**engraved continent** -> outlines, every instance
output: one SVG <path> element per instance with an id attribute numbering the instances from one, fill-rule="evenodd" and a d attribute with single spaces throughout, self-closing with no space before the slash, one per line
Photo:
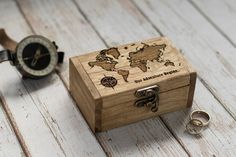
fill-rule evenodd
<path id="1" fill-rule="evenodd" d="M 116 59 L 118 59 L 120 55 L 120 52 L 117 50 L 119 49 L 114 47 L 107 50 L 103 50 L 107 53 L 105 54 L 111 55 Z"/>
<path id="2" fill-rule="evenodd" d="M 131 52 L 130 51 L 128 60 L 129 60 L 131 68 L 132 67 L 137 67 L 143 71 L 144 72 L 148 71 L 147 70 L 147 61 L 152 61 L 152 63 L 155 59 L 158 62 L 163 62 L 163 59 L 162 61 L 161 57 L 163 54 L 164 49 L 165 51 L 166 45 L 167 44 L 155 45 L 148 45 L 144 43 L 142 43 L 144 46 L 138 50 L 133 52 Z"/>
<path id="3" fill-rule="evenodd" d="M 102 68 L 107 71 L 115 71 L 120 75 L 122 76 L 125 82 L 128 82 L 129 71 L 128 70 L 116 69 L 116 67 L 115 66 L 119 63 L 112 58 L 113 56 L 116 59 L 118 59 L 120 55 L 120 51 L 119 53 L 118 48 L 113 47 L 105 50 L 100 51 L 100 52 L 96 57 L 96 61 L 92 61 L 88 63 L 89 66 L 93 68 L 94 66 L 98 66 Z M 107 55 L 111 55 L 112 57 L 107 56 Z"/>
<path id="4" fill-rule="evenodd" d="M 123 69 L 119 70 L 118 69 L 117 73 L 122 76 L 125 82 L 128 82 L 128 80 L 127 80 L 129 75 L 129 71 L 127 70 L 121 70 Z"/>

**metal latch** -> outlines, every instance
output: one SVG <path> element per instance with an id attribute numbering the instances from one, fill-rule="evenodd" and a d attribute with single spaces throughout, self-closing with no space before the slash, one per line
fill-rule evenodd
<path id="1" fill-rule="evenodd" d="M 137 107 L 142 107 L 146 106 L 146 107 L 150 108 L 151 111 L 154 112 L 158 111 L 159 103 L 159 87 L 156 85 L 152 85 L 154 86 L 145 87 L 147 88 L 138 89 L 135 93 L 135 95 L 138 99 L 135 103 L 134 105 Z"/>

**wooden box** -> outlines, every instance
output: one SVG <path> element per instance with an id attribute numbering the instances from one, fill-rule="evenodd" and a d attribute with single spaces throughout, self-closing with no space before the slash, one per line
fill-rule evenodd
<path id="1" fill-rule="evenodd" d="M 196 79 L 196 73 L 179 52 L 166 37 L 162 37 L 145 41 L 134 43 L 124 45 L 90 53 L 76 57 L 70 58 L 70 90 L 72 95 L 92 130 L 95 132 L 104 131 L 113 128 L 118 127 L 162 114 L 174 111 L 188 107 L 192 105 L 194 91 Z"/>

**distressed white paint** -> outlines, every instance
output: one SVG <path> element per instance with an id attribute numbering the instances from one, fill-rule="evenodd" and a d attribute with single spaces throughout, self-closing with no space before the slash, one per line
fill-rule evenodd
<path id="1" fill-rule="evenodd" d="M 203 13 L 205 17 L 209 19 L 215 27 L 217 27 L 222 34 L 232 42 L 233 42 L 234 45 L 236 45 L 236 28 L 235 30 L 236 23 L 236 19 L 235 21 L 236 15 L 236 4 L 235 0 L 206 0 L 208 1 L 202 0 L 195 0 L 191 1 L 193 5 Z"/>
<path id="2" fill-rule="evenodd" d="M 22 82 L 15 70 L 5 63 L 0 69 L 5 70 L 7 81 L 3 82 L 4 78 L 0 77 L 0 88 L 3 84 L 3 93 L 10 109 L 18 125 L 30 152 L 33 156 L 54 155 L 58 152 L 57 156 L 77 156 L 81 155 L 94 156 L 104 155 L 88 129 L 81 116 L 59 79 L 56 75 L 39 81 L 26 81 Z M 213 120 L 209 128 L 204 131 L 200 137 L 190 136 L 183 131 L 188 118 L 189 111 L 181 111 L 161 116 L 164 122 L 172 132 L 172 136 L 163 123 L 159 118 L 151 119 L 102 133 L 97 135 L 107 154 L 113 156 L 184 156 L 188 155 L 195 156 L 234 156 L 236 150 L 235 135 L 235 121 L 221 105 L 199 81 L 196 92 L 194 108 L 206 109 L 211 115 Z M 235 78 L 233 64 L 235 60 L 234 49 L 231 44 L 204 19 L 187 1 L 174 1 L 170 3 L 163 1 L 135 1 L 136 5 L 147 15 L 155 26 L 176 43 L 178 47 L 182 48 L 186 56 L 195 66 L 198 70 L 200 75 L 218 98 L 223 102 L 225 107 L 234 115 L 235 107 L 233 100 L 235 96 L 230 90 L 235 91 L 235 87 L 232 83 Z M 68 51 L 67 57 L 98 49 L 105 48 L 104 44 L 92 28 L 78 11 L 74 3 L 65 0 L 51 1 L 18 0 L 20 6 L 27 19 L 37 34 L 45 35 L 57 41 L 62 50 Z M 93 26 L 109 46 L 159 36 L 159 34 L 130 1 L 94 1 L 90 0 L 84 1 L 77 0 L 76 2 Z M 15 27 L 5 18 L 10 33 L 20 39 L 31 32 L 21 15 L 8 12 L 9 17 L 15 22 L 19 23 L 20 27 Z M 63 66 L 61 77 L 68 86 L 68 61 Z M 14 6 L 12 2 L 5 1 L 4 4 Z M 51 149 L 46 152 L 39 151 L 47 148 Z M 188 154 L 182 148 L 179 143 L 185 148 Z M 6 90 L 8 88 L 17 90 Z M 208 32 L 211 36 L 205 35 Z M 22 30 L 17 35 L 17 31 Z M 97 154 L 93 153 L 98 150 Z"/>
<path id="3" fill-rule="evenodd" d="M 194 109 L 195 107 L 207 110 L 213 117 L 212 125 L 203 133 L 201 138 L 197 138 L 189 135 L 185 132 L 185 125 L 188 119 L 189 111 L 182 111 L 168 114 L 161 116 L 164 121 L 172 131 L 175 136 L 191 156 L 214 156 L 212 155 L 220 156 L 224 155 L 233 156 L 236 150 L 234 149 L 236 145 L 235 141 L 229 140 L 234 136 L 235 126 L 235 121 L 221 105 L 199 81 L 195 92 L 196 93 Z M 106 42 L 111 46 L 115 42 L 119 43 L 128 42 L 132 40 L 138 40 L 144 37 L 158 35 L 157 31 L 151 27 L 150 23 L 141 15 L 132 3 L 125 1 L 119 1 L 120 3 L 113 1 L 98 1 L 95 3 L 91 0 L 84 1 L 80 0 L 76 0 L 84 13 Z M 133 152 L 133 148 L 128 150 L 126 145 L 134 145 L 136 139 L 141 139 L 143 145 L 154 147 L 155 143 L 154 140 L 145 140 L 149 133 L 152 135 L 152 139 L 155 139 L 157 135 L 161 134 L 159 130 L 149 128 L 154 128 L 158 126 L 157 119 L 153 119 L 142 122 L 106 132 L 99 135 L 100 140 L 106 149 L 110 150 L 110 152 L 116 156 L 117 154 Z M 163 23 L 165 22 L 167 26 L 173 32 L 178 25 L 175 21 L 181 20 L 180 16 L 173 19 L 175 25 L 168 25 L 168 21 L 173 20 L 169 18 L 162 18 L 162 16 L 154 15 L 153 16 Z M 190 43 L 187 48 L 189 49 L 189 55 L 191 55 L 191 48 L 195 51 L 201 50 L 198 45 L 189 47 Z M 171 8 L 162 6 L 162 13 L 163 15 L 170 12 Z M 157 2 L 154 4 L 150 4 L 154 11 L 161 2 Z M 184 44 L 190 39 L 185 38 L 178 42 Z M 171 39 L 181 38 L 173 33 L 175 35 L 170 36 Z M 152 149 L 148 147 L 144 152 L 149 153 Z M 138 34 L 129 32 L 141 31 L 141 35 L 136 35 Z M 222 117 L 226 118 L 228 122 L 226 123 L 222 122 Z M 198 58 L 194 58 L 192 62 L 200 62 Z M 206 67 L 198 68 L 198 70 L 205 71 Z M 124 136 L 125 141 L 118 140 Z M 122 16 L 117 15 L 117 13 L 122 13 Z M 188 25 L 189 29 L 193 28 Z M 142 152 L 143 148 L 138 151 Z M 123 35 L 123 39 L 119 37 Z M 144 124 L 148 122 L 148 126 Z M 221 129 L 222 125 L 225 129 Z M 230 43 L 225 42 L 230 46 Z M 147 127 L 142 127 L 143 124 Z M 114 30 L 112 31 L 105 31 L 107 30 Z M 140 3 L 142 1 L 136 1 Z M 153 11 L 150 8 L 149 11 Z M 136 128 L 138 126 L 141 128 Z"/>
<path id="4" fill-rule="evenodd" d="M 33 28 L 36 34 L 42 35 L 52 40 L 55 40 L 58 46 L 60 51 L 65 51 L 65 57 L 63 65 L 61 67 L 60 74 L 65 81 L 67 86 L 69 81 L 69 58 L 77 54 L 82 54 L 89 51 L 93 51 L 104 48 L 105 46 L 104 44 L 84 18 L 80 13 L 74 3 L 70 0 L 43 0 L 39 1 L 31 0 L 18 0 L 17 2 L 21 8 L 23 13 Z"/>
<path id="5" fill-rule="evenodd" d="M 177 46 L 178 48 L 182 49 L 184 54 L 194 66 L 198 71 L 199 76 L 202 78 L 206 85 L 211 91 L 221 102 L 228 111 L 236 118 L 236 85 L 235 81 L 236 77 L 236 69 L 235 65 L 236 61 L 236 48 L 223 37 L 202 15 L 188 2 L 184 0 L 166 1 L 147 0 L 145 1 L 134 1 L 138 6 L 144 13 L 152 22 L 164 35 L 169 37 Z"/>
<path id="6" fill-rule="evenodd" d="M 235 131 L 236 133 L 236 122 L 228 113 L 216 99 L 207 90 L 198 80 L 197 85 L 196 92 L 195 96 L 193 109 L 190 111 L 177 112 L 168 114 L 162 116 L 165 122 L 171 129 L 178 138 L 182 144 L 183 143 L 188 152 L 189 151 L 192 156 L 230 156 L 234 157 L 236 152 L 236 140 L 232 140 L 236 138 Z M 189 115 L 191 111 L 196 109 L 201 109 L 206 111 L 211 115 L 211 121 L 209 127 L 205 128 L 201 135 L 195 137 L 190 135 L 184 131 L 186 125 L 189 120 Z"/>
<path id="7" fill-rule="evenodd" d="M 38 2 L 31 0 L 23 2 L 19 1 L 20 6 L 36 33 L 41 33 L 46 34 L 57 41 L 63 41 L 65 47 L 61 47 L 64 49 L 72 50 L 66 55 L 71 56 L 79 55 L 82 48 L 84 52 L 92 50 L 90 49 L 94 49 L 105 46 L 101 44 L 102 40 L 96 37 L 90 42 L 87 41 L 87 37 L 97 35 L 91 30 L 86 30 L 91 27 L 80 27 L 76 18 L 71 12 L 76 12 L 74 6 L 68 1 L 61 3 L 56 4 L 56 7 L 50 7 L 42 9 L 43 7 L 43 3 Z M 142 142 L 152 138 L 152 136 L 145 135 L 145 130 L 144 132 L 140 131 L 140 136 L 142 135 L 146 137 L 139 137 L 134 134 L 134 140 L 130 141 L 128 137 L 130 143 L 126 144 L 127 140 L 126 139 L 128 134 L 119 134 L 120 131 L 116 131 L 117 133 L 114 132 L 113 136 L 119 137 L 117 136 L 123 137 L 120 141 L 122 145 L 119 146 L 121 150 L 117 153 L 114 151 L 107 149 L 107 146 L 104 145 L 105 151 L 109 154 L 116 156 L 124 156 L 128 155 L 141 156 L 145 156 L 145 151 L 147 156 L 151 155 L 174 156 L 186 156 L 185 152 L 179 144 L 174 138 L 168 131 L 159 119 L 156 122 L 158 127 L 156 128 L 159 132 L 163 132 L 163 134 L 157 134 L 155 138 L 154 144 L 152 147 L 151 143 L 146 143 L 147 147 L 142 146 Z M 70 9 L 70 13 L 71 14 L 61 13 L 60 18 L 52 18 L 58 22 L 56 22 L 49 25 L 46 30 L 39 26 L 36 21 L 40 21 L 45 24 L 50 22 L 52 20 L 50 17 L 43 15 L 43 12 L 49 12 L 54 17 L 56 17 L 57 9 L 63 8 L 65 11 L 65 5 L 67 6 L 66 8 Z M 84 41 L 79 42 L 75 39 L 71 38 L 70 34 L 65 33 L 56 28 L 56 24 L 66 20 L 69 15 L 70 17 L 70 23 L 64 23 L 62 27 L 66 30 L 70 30 L 70 28 L 73 23 L 77 23 L 77 29 L 73 30 L 73 36 L 77 36 L 77 37 Z M 135 125 L 134 124 L 134 128 L 129 127 L 124 129 L 123 132 L 125 132 L 130 129 L 131 130 L 135 130 Z M 64 74 L 68 73 L 68 64 L 63 65 L 66 66 Z M 123 146 L 127 146 L 127 152 L 122 151 Z M 136 126 L 141 129 L 143 127 L 144 123 Z M 63 80 L 68 80 L 64 78 L 68 76 L 62 75 Z M 86 35 L 81 35 L 81 32 L 86 32 Z M 39 10 L 35 10 L 32 8 L 42 8 Z M 29 12 L 35 16 L 28 16 Z M 145 29 L 140 27 L 140 31 L 141 29 L 145 33 Z M 75 47 L 73 51 L 69 45 Z M 164 139 L 168 140 L 168 143 L 163 141 Z M 53 1 L 46 1 L 50 4 Z M 124 39 L 130 39 L 129 37 Z M 64 83 L 68 84 L 67 81 Z M 165 143 L 167 145 L 164 147 Z M 129 132 L 132 134 L 132 131 Z M 133 149 L 129 147 L 133 147 Z M 139 32 L 138 30 L 135 31 Z M 144 36 L 147 37 L 147 35 Z"/>
<path id="8" fill-rule="evenodd" d="M 39 80 L 22 80 L 18 72 L 9 63 L 5 63 L 0 66 L 1 75 L 0 80 L 1 94 L 3 95 L 6 102 L 5 106 L 8 108 L 8 114 L 10 113 L 18 128 L 18 132 L 21 136 L 22 140 L 25 144 L 28 156 L 42 157 L 43 156 L 75 156 L 73 157 L 82 156 L 105 156 L 105 154 L 94 136 L 91 132 L 82 116 L 78 110 L 64 85 L 58 76 L 54 74 L 46 78 Z M 17 8 L 16 4 L 12 1 L 5 0 L 0 2 L 0 8 L 1 14 L 0 19 L 1 23 L 1 27 L 5 27 L 7 32 L 13 37 L 17 39 L 18 41 L 27 35 L 32 33 L 29 27 Z"/>
<path id="9" fill-rule="evenodd" d="M 2 104 L 0 102 L 0 156 L 3 157 L 5 156 L 10 157 L 23 157 L 25 156 L 17 139 L 11 126 L 10 122 L 9 122 L 5 113 L 3 110 Z"/>

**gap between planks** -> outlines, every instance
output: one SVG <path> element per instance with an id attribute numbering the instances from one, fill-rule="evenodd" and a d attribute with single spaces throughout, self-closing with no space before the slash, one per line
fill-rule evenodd
<path id="1" fill-rule="evenodd" d="M 80 13 L 81 13 L 90 26 L 94 29 L 96 33 L 100 38 L 106 46 L 108 48 L 110 47 L 108 43 L 104 40 L 102 36 L 96 28 L 91 22 L 84 12 L 83 12 L 78 3 L 74 0 L 72 0 L 75 5 Z M 160 119 L 162 123 L 163 123 L 165 127 L 172 135 L 183 149 L 187 154 L 189 156 L 191 156 L 190 153 L 179 140 L 169 127 L 161 117 L 160 115 Z M 150 23 L 161 36 L 163 36 L 162 32 L 156 27 L 148 20 Z M 64 84 L 68 90 L 69 92 L 69 88 L 65 81 L 60 74 L 59 72 L 59 75 L 61 79 L 64 83 Z M 106 152 L 105 148 L 102 147 L 104 150 Z M 97 136 L 95 136 L 97 139 L 99 141 Z M 141 11 L 140 12 L 144 15 Z"/>
<path id="2" fill-rule="evenodd" d="M 69 89 L 69 85 L 67 84 L 65 79 L 63 77 L 59 70 L 56 69 L 56 75 L 58 75 L 61 81 L 67 90 L 68 94 L 70 95 L 73 100 L 73 106 L 74 104 L 77 109 L 78 107 L 79 112 L 81 112 L 77 105 L 74 103 L 76 103 L 71 94 Z M 36 32 L 26 16 L 25 15 L 22 9 L 17 0 L 14 0 L 14 1 L 16 4 L 21 14 L 25 20 L 26 22 L 33 34 L 36 34 Z M 14 128 L 15 133 L 17 133 L 20 135 L 18 136 L 17 137 L 19 141 L 23 141 L 20 143 L 24 149 L 23 149 L 25 153 L 29 155 L 29 156 L 26 157 L 31 157 L 31 156 L 26 145 L 25 144 L 25 143 L 17 127 L 16 125 L 16 127 L 16 132 Z M 97 137 L 98 136 L 94 136 L 98 142 L 105 153 L 107 153 L 106 151 L 100 143 Z M 93 28 L 97 34 L 104 43 L 106 45 L 105 39 L 104 41 L 96 30 L 97 29 Z M 17 124 L 15 124 L 14 120 L 12 121 L 11 119 L 12 125 L 13 126 L 14 126 Z M 74 1 L 74 0 L 71 1 L 76 5 L 74 6 L 77 6 L 75 2 Z M 9 120 L 11 118 L 15 119 L 11 116 L 9 116 Z M 90 127 L 89 128 L 91 132 L 93 132 Z M 10 115 L 11 115 L 10 110 L 8 110 Z M 80 11 L 78 7 L 77 9 Z M 27 148 L 24 148 L 25 147 Z"/>
<path id="3" fill-rule="evenodd" d="M 19 157 L 17 156 L 22 157 L 26 156 L 19 141 L 18 140 L 17 135 L 16 135 L 13 127 L 4 108 L 1 93 L 0 91 L 0 140 L 0 156 Z"/>
<path id="4" fill-rule="evenodd" d="M 192 0 L 189 0 L 190 4 L 207 20 L 218 32 L 222 34 L 222 36 L 226 38 L 226 39 L 232 46 L 236 47 L 232 40 L 216 25 L 210 20 L 211 19 L 207 17 Z M 218 96 L 211 88 L 206 82 L 200 75 L 197 75 L 198 78 L 202 83 L 215 98 L 225 109 L 231 116 L 232 118 L 236 120 L 236 118 L 230 110 L 222 101 Z M 157 27 L 153 22 L 134 1 L 135 0 L 131 0 L 134 6 L 136 6 L 136 7 L 139 11 L 147 20 L 153 27 L 153 28 L 163 36 L 163 32 L 158 28 Z"/>
<path id="5" fill-rule="evenodd" d="M 211 89 L 200 75 L 197 75 L 197 76 L 199 80 L 204 86 L 214 97 L 222 106 L 229 114 L 232 118 L 236 120 L 236 116 L 235 118 L 231 113 L 225 106 L 217 96 Z M 108 43 L 104 40 L 102 36 L 96 28 L 92 23 L 89 18 L 87 18 L 86 14 L 83 12 L 78 3 L 74 0 L 73 1 L 77 7 L 80 13 L 82 14 L 89 24 L 90 24 L 97 34 L 99 36 L 106 46 L 106 47 L 110 47 Z M 164 36 L 163 32 L 159 29 L 156 26 L 148 17 L 146 14 L 144 14 L 142 10 L 131 0 L 133 5 L 139 10 L 139 11 L 146 19 L 157 32 L 162 36 Z M 168 124 L 166 124 L 166 122 L 160 115 L 160 119 L 165 126 L 182 147 L 186 152 L 190 157 L 190 155 L 191 153 L 185 148 L 183 144 L 173 132 L 173 130 L 169 128 Z M 235 44 L 224 34 L 223 33 L 220 29 L 211 22 L 209 18 L 206 18 L 206 16 L 202 16 L 204 17 L 221 33 L 222 33 L 223 36 L 227 38 L 232 45 L 235 46 Z M 202 14 L 198 8 L 197 10 Z M 196 7 L 195 4 L 194 7 Z"/>
<path id="6" fill-rule="evenodd" d="M 193 0 L 189 0 L 189 3 L 197 10 L 198 10 L 199 13 L 205 18 L 206 18 L 209 23 L 220 33 L 226 38 L 224 39 L 227 39 L 229 43 L 231 43 L 236 49 L 236 45 L 226 33 L 218 26 L 216 25 L 218 24 L 214 23 L 212 19 L 203 12 L 200 8 Z"/>
<path id="7" fill-rule="evenodd" d="M 80 2 L 80 4 L 81 4 L 81 3 Z M 222 105 L 221 104 L 221 106 L 222 106 Z M 227 111 L 226 112 L 227 114 Z"/>
<path id="8" fill-rule="evenodd" d="M 4 101 L 4 107 L 6 111 L 7 114 L 12 126 L 13 126 L 14 130 L 15 134 L 16 132 L 17 137 L 20 142 L 21 146 L 22 146 L 24 151 L 27 155 L 27 156 L 31 156 L 25 143 L 22 137 L 22 136 L 19 131 L 17 124 L 16 125 L 15 120 L 11 113 L 11 112 L 6 103 L 4 100 L 4 98 L 0 99 L 2 100 L 3 103 Z M 31 97 L 33 101 L 35 99 Z M 27 87 L 24 88 L 27 90 Z M 23 86 L 25 86 L 24 84 L 23 82 Z M 29 91 L 26 92 L 30 93 Z M 58 81 L 61 82 L 61 81 L 62 80 Z M 66 91 L 68 92 L 67 89 Z M 100 155 L 102 154 L 101 152 Z M 74 104 L 73 102 L 72 104 Z M 65 153 L 64 155 L 66 155 Z"/>
<path id="9" fill-rule="evenodd" d="M 86 15 L 82 10 L 79 5 L 75 0 L 72 0 L 78 9 L 78 11 L 82 14 L 89 24 L 89 25 L 93 26 L 92 27 L 100 38 L 104 43 L 108 49 L 110 47 L 108 43 L 104 40 L 102 36 L 99 32 Z M 162 123 L 163 123 L 165 127 L 172 135 L 183 149 L 188 155 L 189 156 L 191 156 L 190 153 L 179 140 L 174 134 L 167 124 L 165 122 L 161 117 L 160 115 L 160 119 Z M 163 36 L 162 32 L 149 21 L 150 23 L 161 36 Z M 98 139 L 97 135 L 96 138 Z M 65 85 L 67 84 L 65 83 L 64 83 Z M 64 81 L 63 78 L 62 80 Z M 69 91 L 69 88 L 68 89 Z"/>
<path id="10" fill-rule="evenodd" d="M 201 82 L 208 90 L 216 99 L 225 109 L 231 116 L 233 118 L 236 120 L 236 116 L 235 118 L 232 113 L 231 113 L 227 107 L 226 108 L 224 104 L 211 89 L 204 80 L 200 75 L 197 75 L 197 77 Z M 141 10 L 139 6 L 137 6 L 137 4 L 132 1 L 134 0 L 131 0 L 133 4 L 140 12 L 147 20 L 150 24 L 151 22 L 151 24 L 156 31 L 162 35 L 160 36 L 164 36 L 163 32 L 161 32 L 161 30 L 157 28 L 155 24 L 153 24 L 153 23 L 147 15 Z M 221 32 L 219 33 L 223 33 L 223 32 L 216 28 L 219 28 L 213 24 L 215 23 L 210 22 L 210 20 L 211 19 L 207 18 L 207 16 L 202 16 L 205 18 L 219 31 Z M 227 37 L 227 41 L 228 39 L 229 41 L 233 46 L 235 45 L 228 37 L 223 34 L 224 37 Z M 197 7 L 193 4 L 195 3 L 190 3 L 195 7 Z M 202 14 L 198 8 L 197 10 Z M 183 54 L 181 50 L 180 52 Z M 189 1 L 192 2 L 191 0 Z"/>
<path id="11" fill-rule="evenodd" d="M 12 128 L 13 128 L 13 130 L 18 140 L 23 151 L 25 156 L 27 157 L 31 157 L 31 155 L 29 151 L 21 134 L 12 114 L 6 103 L 5 99 L 1 94 L 0 92 L 0 102 L 2 105 L 8 119 Z"/>

